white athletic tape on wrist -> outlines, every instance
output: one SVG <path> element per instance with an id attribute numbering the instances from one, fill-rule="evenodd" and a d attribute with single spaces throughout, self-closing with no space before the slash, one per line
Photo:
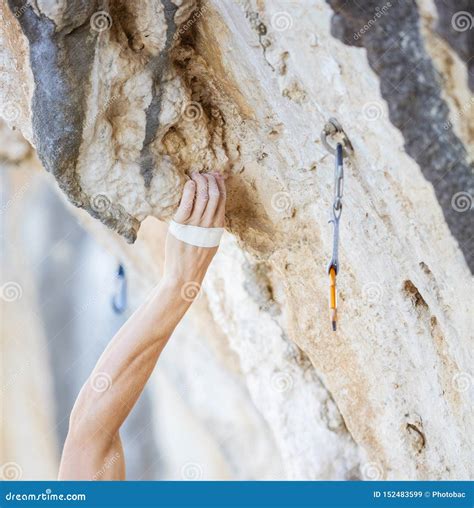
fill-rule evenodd
<path id="1" fill-rule="evenodd" d="M 208 228 L 190 225 L 179 224 L 172 220 L 169 224 L 169 233 L 179 240 L 194 246 L 211 248 L 212 247 L 217 247 L 224 231 L 224 228 Z"/>

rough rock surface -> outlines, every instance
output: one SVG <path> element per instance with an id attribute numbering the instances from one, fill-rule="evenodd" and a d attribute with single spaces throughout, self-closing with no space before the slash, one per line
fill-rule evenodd
<path id="1" fill-rule="evenodd" d="M 440 34 L 446 39 L 462 60 L 466 62 L 468 73 L 468 79 L 471 90 L 474 90 L 474 62 L 472 58 L 472 49 L 474 46 L 474 30 L 473 32 L 474 7 L 473 3 L 468 0 L 462 0 L 455 3 L 442 0 L 434 0 L 439 15 L 437 29 Z"/>
<path id="2" fill-rule="evenodd" d="M 33 142 L 46 169 L 52 172 L 70 200 L 132 242 L 145 216 L 167 219 L 175 207 L 186 172 L 217 170 L 229 173 L 228 232 L 204 286 L 214 319 L 236 353 L 253 402 L 271 430 L 289 478 L 369 478 L 450 479 L 471 477 L 468 436 L 471 432 L 470 398 L 473 389 L 469 341 L 471 336 L 469 270 L 473 263 L 469 224 L 472 219 L 473 180 L 468 151 L 470 106 L 455 98 L 470 97 L 465 63 L 443 42 L 436 43 L 436 26 L 448 26 L 429 2 L 366 2 L 362 12 L 355 2 L 274 1 L 140 2 L 83 3 L 79 13 L 67 6 L 53 10 L 49 2 L 35 2 L 20 13 L 21 5 L 12 0 L 2 10 L 3 74 L 0 93 L 9 106 L 2 113 Z M 340 328 L 334 335 L 328 325 L 326 264 L 331 252 L 331 227 L 326 223 L 332 201 L 333 161 L 319 142 L 320 131 L 330 115 L 341 121 L 356 150 L 347 163 L 341 245 Z M 113 239 L 144 288 L 155 282 L 152 240 L 140 231 L 136 245 L 130 248 Z"/>
<path id="3" fill-rule="evenodd" d="M 414 0 L 389 2 L 375 0 L 361 4 L 339 0 L 329 0 L 336 13 L 332 20 L 334 34 L 339 36 L 346 44 L 354 44 L 353 34 L 370 19 L 377 20 L 370 29 L 360 34 L 355 45 L 366 48 L 369 63 L 380 78 L 381 92 L 389 107 L 390 120 L 403 133 L 406 152 L 417 161 L 426 179 L 432 183 L 450 229 L 459 242 L 472 270 L 474 246 L 472 235 L 472 213 L 468 212 L 462 218 L 452 205 L 453 195 L 464 193 L 472 198 L 474 191 L 474 179 L 473 168 L 467 157 L 467 152 L 462 142 L 455 133 L 449 121 L 449 108 L 442 95 L 441 79 L 436 73 L 435 67 L 424 47 L 417 4 Z M 441 24 L 445 32 L 458 34 L 463 32 L 453 29 L 456 25 L 452 21 L 450 29 Z M 466 44 L 456 43 L 465 60 L 467 52 Z M 447 19 L 451 21 L 455 9 Z"/>

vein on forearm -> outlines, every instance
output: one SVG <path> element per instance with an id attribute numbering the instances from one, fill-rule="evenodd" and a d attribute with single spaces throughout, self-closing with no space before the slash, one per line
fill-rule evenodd
<path id="1" fill-rule="evenodd" d="M 147 301 L 136 311 L 114 337 L 99 359 L 95 368 L 80 393 L 73 410 L 72 420 L 89 433 L 102 427 L 111 437 L 117 432 L 136 402 L 153 370 L 161 352 L 171 334 L 189 306 L 180 296 L 179 292 L 159 285 Z M 104 374 L 110 382 L 110 387 L 103 391 L 94 390 L 94 379 Z"/>

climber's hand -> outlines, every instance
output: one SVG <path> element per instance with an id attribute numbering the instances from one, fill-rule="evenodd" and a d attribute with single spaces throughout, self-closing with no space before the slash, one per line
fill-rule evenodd
<path id="1" fill-rule="evenodd" d="M 224 227 L 225 221 L 225 213 L 226 191 L 224 177 L 218 174 L 204 174 L 194 173 L 185 184 L 179 207 L 174 217 L 176 223 L 204 227 Z M 198 247 L 183 242 L 169 234 L 167 235 L 163 281 L 174 286 L 185 287 L 186 284 L 192 284 L 196 287 L 200 286 L 211 261 L 217 251 L 217 247 L 210 248 Z"/>

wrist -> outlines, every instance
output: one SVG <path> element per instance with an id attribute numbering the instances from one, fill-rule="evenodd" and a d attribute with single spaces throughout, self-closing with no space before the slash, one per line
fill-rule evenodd
<path id="1" fill-rule="evenodd" d="M 174 279 L 166 277 L 162 277 L 151 293 L 149 298 L 149 302 L 152 308 L 157 308 L 161 310 L 166 309 L 167 313 L 171 312 L 172 313 L 176 311 L 181 315 L 185 313 L 191 303 L 187 299 L 183 297 L 184 292 L 183 287 L 185 287 L 185 283 L 181 283 L 178 279 Z"/>

